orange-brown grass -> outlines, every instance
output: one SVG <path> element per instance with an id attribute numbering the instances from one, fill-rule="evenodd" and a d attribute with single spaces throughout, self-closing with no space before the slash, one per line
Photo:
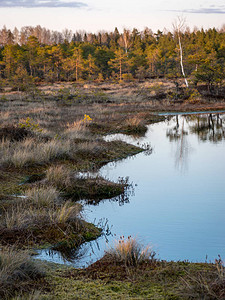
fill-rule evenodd
<path id="1" fill-rule="evenodd" d="M 67 139 L 86 139 L 90 138 L 90 132 L 87 126 L 88 125 L 86 121 L 85 123 L 85 120 L 81 119 L 83 120 L 75 121 L 72 123 L 67 123 L 66 126 L 66 130 L 63 132 L 62 136 Z"/>
<path id="2" fill-rule="evenodd" d="M 143 247 L 143 245 L 139 242 L 138 242 L 137 238 L 132 238 L 130 235 L 127 239 L 123 237 L 122 237 L 117 241 L 115 242 L 114 247 L 107 251 L 106 254 L 110 259 L 120 263 L 124 263 L 127 266 L 137 266 L 142 263 L 145 262 L 153 261 L 154 259 L 155 253 L 150 246 Z"/>
<path id="3" fill-rule="evenodd" d="M 126 120 L 124 126 L 122 126 L 122 130 L 124 127 L 124 130 L 128 133 L 138 133 L 145 132 L 147 131 L 147 127 L 146 127 L 144 122 L 143 119 L 138 116 L 132 116 L 127 119 Z"/>

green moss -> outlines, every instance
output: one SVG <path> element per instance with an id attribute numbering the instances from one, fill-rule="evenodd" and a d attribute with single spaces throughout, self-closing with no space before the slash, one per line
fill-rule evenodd
<path id="1" fill-rule="evenodd" d="M 107 267 L 103 264 L 97 263 L 96 267 L 89 267 L 84 270 L 78 270 L 71 268 L 64 269 L 60 268 L 56 269 L 50 268 L 47 277 L 47 281 L 50 287 L 50 291 L 41 295 L 41 299 L 128 299 L 168 299 L 172 300 L 190 299 L 188 295 L 183 287 L 183 283 L 190 274 L 194 274 L 195 270 L 200 268 L 202 272 L 206 268 L 212 271 L 212 265 L 201 264 L 201 266 L 196 264 L 190 264 L 186 265 L 179 262 L 157 262 L 159 263 L 155 266 L 148 265 L 137 268 L 130 268 L 126 269 L 123 265 L 118 265 L 112 264 Z M 175 274 L 177 269 L 176 277 L 168 273 L 165 277 L 161 274 L 166 274 L 169 269 L 173 269 Z"/>

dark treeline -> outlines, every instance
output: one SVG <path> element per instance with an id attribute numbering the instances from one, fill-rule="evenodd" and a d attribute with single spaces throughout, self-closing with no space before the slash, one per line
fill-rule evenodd
<path id="1" fill-rule="evenodd" d="M 220 86 L 225 76 L 225 29 L 191 30 L 187 28 L 179 33 L 176 29 L 172 32 L 159 30 L 155 33 L 146 27 L 143 31 L 125 29 L 120 33 L 117 28 L 112 32 L 101 31 L 96 34 L 81 31 L 73 32 L 67 29 L 62 32 L 52 31 L 40 26 L 32 27 L 23 27 L 20 31 L 16 28 L 12 31 L 4 27 L 0 31 L 0 71 L 1 85 L 10 85 L 22 90 L 28 84 L 38 82 L 75 81 L 86 80 L 93 81 L 101 81 L 109 79 L 118 80 L 128 80 L 165 77 L 175 81 L 183 75 L 181 71 L 181 44 L 182 46 L 182 61 L 186 76 L 195 86 L 199 81 L 207 84 L 209 91 L 214 86 Z"/>

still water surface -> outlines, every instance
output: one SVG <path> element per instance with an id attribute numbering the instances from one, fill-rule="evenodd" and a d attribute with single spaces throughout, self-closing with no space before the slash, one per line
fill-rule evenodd
<path id="1" fill-rule="evenodd" d="M 118 199 L 104 200 L 95 206 L 91 205 L 85 205 L 85 216 L 88 221 L 98 223 L 99 220 L 106 223 L 111 235 L 101 237 L 96 241 L 84 244 L 81 249 L 79 254 L 83 254 L 80 260 L 65 261 L 58 252 L 40 251 L 37 257 L 57 262 L 65 262 L 78 267 L 85 266 L 101 257 L 114 241 L 121 236 L 128 236 L 137 237 L 145 244 L 152 245 L 160 259 L 173 260 L 205 261 L 207 255 L 208 260 L 214 260 L 219 254 L 225 259 L 225 114 L 214 114 L 168 116 L 165 122 L 150 125 L 145 137 L 134 138 L 119 134 L 107 137 L 108 140 L 119 139 L 135 144 L 151 144 L 152 152 L 147 151 L 121 161 L 109 164 L 100 169 L 100 174 L 112 180 L 117 181 L 119 177 L 129 176 L 129 181 L 133 183 L 134 190 L 124 202 Z"/>

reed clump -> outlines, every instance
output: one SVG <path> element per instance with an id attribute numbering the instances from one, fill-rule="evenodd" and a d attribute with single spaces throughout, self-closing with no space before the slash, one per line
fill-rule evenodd
<path id="1" fill-rule="evenodd" d="M 155 253 L 150 246 L 148 246 L 144 247 L 140 242 L 138 242 L 137 238 L 133 238 L 129 235 L 126 239 L 123 235 L 119 240 L 115 242 L 114 247 L 107 251 L 106 254 L 107 257 L 116 262 L 125 264 L 125 266 L 130 267 L 136 267 L 141 264 L 145 262 L 155 262 Z"/>
<path id="2" fill-rule="evenodd" d="M 71 123 L 67 123 L 66 126 L 66 128 L 62 134 L 63 138 L 75 140 L 73 139 L 86 139 L 90 138 L 90 132 L 87 125 L 89 124 L 83 120 L 78 120 L 80 121 L 75 121 Z"/>

